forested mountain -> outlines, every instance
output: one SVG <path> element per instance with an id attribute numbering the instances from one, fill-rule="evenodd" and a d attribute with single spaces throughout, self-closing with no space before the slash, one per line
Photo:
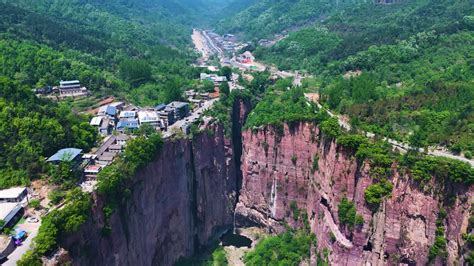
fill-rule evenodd
<path id="1" fill-rule="evenodd" d="M 62 147 L 78 147 L 86 150 L 95 145 L 96 131 L 88 125 L 88 117 L 75 115 L 71 110 L 70 102 L 58 104 L 36 98 L 31 89 L 47 85 L 57 85 L 59 80 L 78 79 L 91 90 L 95 97 L 113 95 L 141 104 L 151 105 L 180 99 L 183 90 L 197 74 L 190 65 L 193 55 L 190 45 L 190 35 L 193 24 L 205 23 L 211 16 L 201 16 L 197 12 L 213 7 L 218 11 L 226 1 L 147 1 L 53 0 L 20 0 L 0 3 L 0 102 L 1 110 L 0 117 L 1 141 L 0 187 L 23 184 L 47 171 L 41 158 L 49 156 Z M 203 21 L 197 21 L 200 16 Z"/>
<path id="2" fill-rule="evenodd" d="M 231 32 L 238 33 L 248 39 L 272 38 L 275 34 L 280 34 L 285 31 L 299 28 L 323 20 L 330 15 L 337 11 L 340 11 L 348 7 L 355 6 L 359 3 L 363 3 L 367 1 L 352 0 L 348 1 L 320 0 L 294 0 L 290 1 L 282 0 L 270 0 L 256 1 L 238 0 L 230 4 L 237 7 L 248 6 L 240 11 L 237 8 L 235 14 L 231 14 L 220 21 L 217 28 L 222 32 Z"/>
<path id="3" fill-rule="evenodd" d="M 315 75 L 320 88 L 322 99 L 330 108 L 350 116 L 354 124 L 369 130 L 401 140 L 410 141 L 417 146 L 423 146 L 440 144 L 449 147 L 457 152 L 464 150 L 468 155 L 474 151 L 472 120 L 472 102 L 474 102 L 473 77 L 473 17 L 474 9 L 471 3 L 463 1 L 401 1 L 400 3 L 385 5 L 370 3 L 362 3 L 339 10 L 326 18 L 291 33 L 285 38 L 271 47 L 258 47 L 255 51 L 257 58 L 267 63 L 278 65 L 279 69 L 307 71 Z M 286 23 L 275 22 L 281 27 Z"/>
<path id="4" fill-rule="evenodd" d="M 318 72 L 325 68 L 329 62 L 344 58 L 366 49 L 372 45 L 390 44 L 400 40 L 406 39 L 419 32 L 434 30 L 438 33 L 453 33 L 459 30 L 466 29 L 467 25 L 463 18 L 473 12 L 473 7 L 469 2 L 461 1 L 405 1 L 397 4 L 387 5 L 369 3 L 361 4 L 356 7 L 348 8 L 329 17 L 325 20 L 314 24 L 299 31 L 290 33 L 288 37 L 272 47 L 267 49 L 260 49 L 255 53 L 263 60 L 271 63 L 275 63 L 284 69 L 297 69 Z"/>

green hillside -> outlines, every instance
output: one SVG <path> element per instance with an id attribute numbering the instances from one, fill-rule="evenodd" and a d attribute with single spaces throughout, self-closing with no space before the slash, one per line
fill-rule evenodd
<path id="1" fill-rule="evenodd" d="M 57 104 L 36 97 L 32 90 L 46 85 L 57 85 L 59 80 L 79 79 L 83 85 L 87 86 L 96 98 L 112 95 L 144 105 L 150 105 L 180 99 L 184 88 L 198 75 L 190 65 L 193 55 L 190 49 L 190 35 L 192 23 L 204 23 L 200 21 L 187 20 L 189 16 L 197 15 L 191 6 L 183 8 L 186 3 L 167 1 L 86 1 L 66 0 L 36 1 L 21 0 L 8 3 L 0 3 L 0 104 L 1 108 L 0 117 L 0 188 L 26 183 L 50 171 L 42 159 L 65 147 L 75 147 L 87 150 L 96 144 L 96 130 L 88 125 L 89 117 L 74 114 L 69 101 Z M 58 177 L 56 181 L 67 185 L 71 181 Z"/>
<path id="2" fill-rule="evenodd" d="M 402 3 L 390 5 L 384 5 L 369 3 L 363 4 L 337 12 L 323 21 L 314 24 L 298 31 L 292 32 L 286 38 L 270 48 L 261 48 L 256 51 L 257 57 L 266 62 L 277 65 L 282 69 L 293 69 L 306 70 L 312 72 L 320 72 L 332 61 L 342 59 L 357 52 L 365 50 L 372 45 L 390 44 L 400 40 L 406 39 L 419 32 L 435 30 L 439 33 L 452 33 L 465 28 L 464 16 L 474 13 L 473 6 L 465 1 L 403 1 Z"/>
<path id="3" fill-rule="evenodd" d="M 416 146 L 441 145 L 449 147 L 454 151 L 474 152 L 473 104 L 474 100 L 473 71 L 473 22 L 474 6 L 467 1 L 407 1 L 394 4 L 354 3 L 342 3 L 338 6 L 326 3 L 326 10 L 323 2 L 307 1 L 263 1 L 255 4 L 228 20 L 224 20 L 220 25 L 223 31 L 243 32 L 243 36 L 257 39 L 288 31 L 288 36 L 271 47 L 258 47 L 254 52 L 257 59 L 285 70 L 305 71 L 313 75 L 316 86 L 307 86 L 313 89 L 319 89 L 322 102 L 332 109 L 349 116 L 355 126 L 400 140 L 410 142 Z"/>

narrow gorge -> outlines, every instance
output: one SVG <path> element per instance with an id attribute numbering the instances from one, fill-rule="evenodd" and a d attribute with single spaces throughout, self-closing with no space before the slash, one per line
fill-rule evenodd
<path id="1" fill-rule="evenodd" d="M 154 161 L 137 173 L 130 188 L 131 195 L 125 206 L 114 212 L 108 221 L 112 229 L 111 235 L 105 236 L 102 231 L 105 223 L 101 198 L 95 195 L 92 218 L 79 231 L 61 243 L 74 265 L 173 265 L 179 258 L 192 256 L 232 227 L 235 221 L 238 227 L 255 226 L 262 227 L 270 233 L 284 232 L 285 224 L 295 227 L 302 227 L 302 221 L 294 219 L 295 208 L 306 214 L 311 230 L 317 237 L 317 248 L 320 253 L 327 251 L 330 265 L 383 265 L 401 263 L 409 265 L 423 265 L 429 262 L 429 251 L 435 240 L 439 212 L 446 210 L 445 226 L 448 256 L 447 260 L 450 265 L 463 264 L 463 245 L 462 234 L 466 232 L 474 193 L 473 188 L 457 185 L 445 187 L 432 181 L 429 190 L 423 189 L 395 164 L 391 167 L 390 179 L 393 184 L 393 191 L 376 210 L 368 206 L 364 198 L 364 192 L 374 181 L 369 163 L 357 160 L 352 150 L 323 135 L 317 125 L 302 122 L 284 126 L 282 131 L 269 127 L 240 132 L 249 111 L 249 103 L 238 101 L 233 106 L 232 137 L 226 136 L 224 128 L 216 122 L 206 124 L 192 139 L 168 139 Z M 350 229 L 340 223 L 338 215 L 339 204 L 343 198 L 354 202 L 357 214 L 362 216 L 364 222 Z M 446 202 L 445 192 L 450 194 L 450 202 Z"/>

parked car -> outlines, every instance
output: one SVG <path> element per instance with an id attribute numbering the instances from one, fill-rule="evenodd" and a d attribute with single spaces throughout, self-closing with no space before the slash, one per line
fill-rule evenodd
<path id="1" fill-rule="evenodd" d="M 15 236 L 12 237 L 17 241 L 22 241 L 28 237 L 27 232 L 23 230 L 18 230 L 20 231 L 17 231 Z"/>
<path id="2" fill-rule="evenodd" d="M 39 219 L 35 217 L 29 217 L 25 220 L 29 223 L 38 223 L 39 221 Z"/>

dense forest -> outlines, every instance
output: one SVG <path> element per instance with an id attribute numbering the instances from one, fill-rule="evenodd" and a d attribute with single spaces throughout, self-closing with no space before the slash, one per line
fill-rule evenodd
<path id="1" fill-rule="evenodd" d="M 246 39 L 250 39 L 273 38 L 274 35 L 281 34 L 286 31 L 300 28 L 324 19 L 338 10 L 343 10 L 346 8 L 365 2 L 356 0 L 344 1 L 318 0 L 297 0 L 293 1 L 277 0 L 265 0 L 261 1 L 237 1 L 233 4 L 238 6 L 243 3 L 247 4 L 247 7 L 243 9 L 237 9 L 235 14 L 224 17 L 217 25 L 217 29 L 222 32 L 228 31 L 240 34 Z"/>
<path id="2" fill-rule="evenodd" d="M 329 108 L 350 116 L 354 126 L 423 147 L 440 144 L 458 152 L 465 152 L 468 158 L 474 151 L 472 105 L 474 92 L 472 88 L 473 34 L 474 26 L 473 5 L 467 1 L 403 1 L 389 5 L 369 3 L 343 3 L 335 9 L 325 9 L 322 2 L 304 10 L 309 1 L 281 2 L 277 1 L 259 5 L 255 4 L 240 13 L 234 19 L 222 21 L 220 28 L 236 32 L 243 31 L 245 36 L 257 39 L 288 31 L 287 36 L 270 47 L 252 46 L 258 59 L 284 70 L 297 70 L 314 75 L 313 88 L 321 93 L 321 99 Z M 250 23 L 242 23 L 236 19 L 251 16 Z M 315 10 L 322 11 L 308 14 L 302 11 Z M 233 24 L 246 26 L 237 28 Z M 254 26 L 262 30 L 252 30 Z M 264 23 L 265 27 L 258 25 Z"/>
<path id="3" fill-rule="evenodd" d="M 88 151 L 95 143 L 98 134 L 95 129 L 89 126 L 87 118 L 73 114 L 68 106 L 63 104 L 54 104 L 48 101 L 39 99 L 28 90 L 19 88 L 18 84 L 6 78 L 0 78 L 0 158 L 0 188 L 21 184 L 25 185 L 29 183 L 30 179 L 38 177 L 48 169 L 43 156 L 50 156 L 62 147 L 76 147 Z"/>
<path id="4" fill-rule="evenodd" d="M 240 84 L 246 89 L 230 91 L 227 83 L 220 87 L 220 100 L 206 113 L 224 125 L 225 134 L 229 137 L 233 128 L 230 114 L 236 99 L 249 100 L 254 106 L 243 128 L 252 130 L 268 126 L 283 134 L 283 125 L 307 121 L 318 124 L 322 135 L 351 150 L 357 160 L 365 160 L 374 167 L 377 181 L 364 191 L 365 202 L 375 210 L 393 190 L 388 174 L 394 162 L 407 171 L 419 186 L 424 187 L 434 175 L 439 181 L 456 185 L 473 185 L 474 170 L 466 163 L 441 157 L 432 157 L 413 152 L 403 155 L 393 152 L 390 145 L 378 139 L 369 140 L 356 132 L 342 132 L 337 120 L 316 104 L 305 99 L 304 92 L 318 92 L 322 106 L 349 117 L 352 127 L 407 142 L 416 147 L 442 145 L 471 159 L 474 150 L 474 7 L 470 1 L 403 0 L 389 5 L 360 0 L 102 0 L 18 0 L 0 3 L 0 146 L 0 188 L 29 184 L 33 180 L 47 177 L 54 189 L 48 196 L 53 204 L 65 203 L 63 208 L 53 211 L 43 219 L 34 249 L 26 254 L 19 265 L 37 265 L 42 255 L 49 255 L 57 247 L 60 239 L 77 230 L 90 217 L 91 199 L 74 186 L 79 176 L 67 162 L 52 168 L 45 160 L 59 149 L 67 147 L 82 148 L 86 153 L 98 143 L 97 130 L 88 124 L 90 117 L 79 112 L 78 103 L 72 101 L 54 102 L 34 95 L 34 88 L 58 85 L 60 80 L 79 79 L 94 95 L 80 104 L 89 107 L 102 98 L 111 95 L 141 106 L 150 106 L 184 99 L 184 90 L 193 88 L 202 91 L 214 91 L 212 82 L 205 83 L 197 80 L 202 69 L 191 66 L 197 55 L 190 44 L 192 27 L 213 28 L 222 33 L 236 33 L 242 40 L 252 43 L 250 49 L 259 60 L 284 70 L 300 71 L 309 77 L 301 87 L 294 86 L 291 79 L 271 80 L 271 72 L 251 73 L 249 81 L 241 78 Z M 98 175 L 98 192 L 105 200 L 103 233 L 105 237 L 112 232 L 108 219 L 113 211 L 121 208 L 128 195 L 131 178 L 161 149 L 163 142 L 159 134 L 145 134 L 129 142 L 122 156 Z M 307 217 L 300 217 L 297 207 L 292 207 L 294 220 L 302 219 L 304 230 L 290 230 L 284 234 L 265 238 L 242 259 L 249 265 L 276 264 L 294 264 L 307 259 L 317 239 L 310 232 Z M 344 197 L 338 208 L 338 218 L 343 226 L 350 228 L 364 223 L 353 202 Z M 212 264 L 227 263 L 223 248 L 212 253 Z M 282 39 L 271 46 L 258 46 L 259 40 L 264 39 Z M 429 251 L 436 257 L 445 249 L 445 243 Z M 318 265 L 325 265 L 326 252 L 317 255 Z M 223 68 L 219 74 L 231 73 L 231 68 Z M 190 131 L 199 130 L 195 123 Z"/>
<path id="5" fill-rule="evenodd" d="M 164 102 L 181 99 L 185 87 L 200 85 L 193 81 L 199 74 L 199 69 L 195 69 L 190 65 L 195 56 L 190 46 L 190 35 L 193 24 L 207 23 L 213 16 L 203 16 L 198 12 L 206 10 L 215 14 L 224 7 L 226 1 L 147 1 L 101 1 L 97 0 L 41 1 L 20 0 L 0 3 L 0 93 L 2 141 L 0 147 L 2 162 L 0 166 L 0 187 L 24 184 L 50 171 L 42 158 L 50 156 L 60 148 L 69 147 L 82 148 L 86 151 L 96 144 L 96 131 L 88 125 L 88 117 L 75 114 L 71 108 L 71 102 L 54 103 L 34 97 L 33 89 L 45 86 L 55 86 L 62 80 L 77 79 L 90 90 L 96 99 L 110 95 L 142 105 L 152 106 Z"/>

